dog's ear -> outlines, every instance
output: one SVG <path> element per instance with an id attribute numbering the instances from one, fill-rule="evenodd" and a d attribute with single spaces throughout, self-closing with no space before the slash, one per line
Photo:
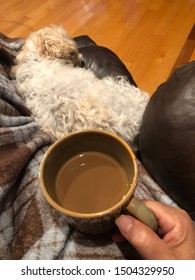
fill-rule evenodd
<path id="1" fill-rule="evenodd" d="M 62 43 L 59 41 L 48 39 L 43 39 L 40 45 L 40 54 L 41 56 L 53 59 L 56 58 L 62 58 L 63 48 Z"/>
<path id="2" fill-rule="evenodd" d="M 70 64 L 77 65 L 82 60 L 82 56 L 80 55 L 75 42 L 71 40 L 72 41 L 63 42 L 60 40 L 53 40 L 49 39 L 45 40 L 45 38 L 40 45 L 41 45 L 40 50 L 40 55 L 51 59 L 63 59 L 66 64 Z"/>

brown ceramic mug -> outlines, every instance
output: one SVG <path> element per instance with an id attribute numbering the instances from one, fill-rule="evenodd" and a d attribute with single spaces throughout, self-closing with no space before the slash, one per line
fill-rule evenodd
<path id="1" fill-rule="evenodd" d="M 102 234 L 110 231 L 115 225 L 115 220 L 122 212 L 127 211 L 154 230 L 156 232 L 158 225 L 157 220 L 152 211 L 133 195 L 138 179 L 138 172 L 136 158 L 131 148 L 126 142 L 116 135 L 102 130 L 84 130 L 78 132 L 72 133 L 56 141 L 47 151 L 41 163 L 39 174 L 39 182 L 44 195 L 49 204 L 57 210 L 63 213 L 67 222 L 80 232 L 88 234 Z"/>

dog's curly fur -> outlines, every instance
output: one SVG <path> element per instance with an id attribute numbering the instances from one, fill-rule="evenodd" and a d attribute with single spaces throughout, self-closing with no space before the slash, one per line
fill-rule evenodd
<path id="1" fill-rule="evenodd" d="M 131 85 L 122 77 L 115 78 L 107 77 L 101 80 L 96 77 L 91 71 L 84 68 L 76 67 L 83 59 L 74 41 L 70 39 L 63 27 L 51 26 L 32 33 L 26 40 L 16 59 L 16 64 L 12 70 L 12 75 L 15 75 L 16 80 L 16 84 L 20 93 L 24 96 L 27 106 L 30 108 L 35 119 L 45 131 L 53 135 L 54 137 L 59 138 L 71 132 L 86 129 L 103 129 L 114 133 L 120 136 L 136 149 L 135 141 L 138 136 L 143 113 L 149 98 L 148 94 Z"/>

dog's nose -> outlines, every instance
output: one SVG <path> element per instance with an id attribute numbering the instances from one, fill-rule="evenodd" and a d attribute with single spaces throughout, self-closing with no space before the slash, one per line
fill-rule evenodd
<path id="1" fill-rule="evenodd" d="M 85 64 L 85 63 L 84 59 L 80 61 L 78 65 L 79 67 L 84 68 Z"/>
<path id="2" fill-rule="evenodd" d="M 79 67 L 84 68 L 85 64 L 85 62 L 83 57 L 80 53 L 75 64 L 75 67 Z"/>

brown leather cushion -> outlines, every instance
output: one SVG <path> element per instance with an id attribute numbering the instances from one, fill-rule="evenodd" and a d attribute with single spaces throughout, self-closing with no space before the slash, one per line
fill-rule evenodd
<path id="1" fill-rule="evenodd" d="M 140 131 L 140 152 L 142 160 L 146 168 L 152 176 L 165 192 L 177 202 L 179 206 L 185 209 L 195 217 L 195 61 L 183 66 L 177 69 L 168 80 L 158 88 L 151 98 L 145 111 Z"/>

